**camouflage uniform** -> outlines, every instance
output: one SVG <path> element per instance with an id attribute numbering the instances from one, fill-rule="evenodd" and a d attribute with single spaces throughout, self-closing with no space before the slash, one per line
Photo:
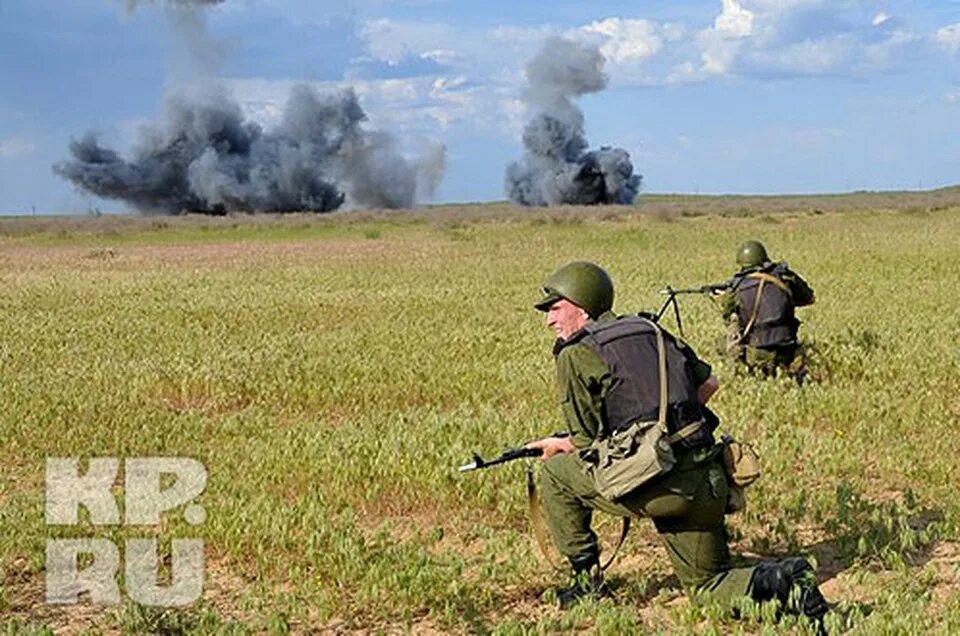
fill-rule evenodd
<path id="1" fill-rule="evenodd" d="M 543 506 L 547 522 L 559 551 L 577 567 L 577 563 L 595 563 L 599 556 L 598 540 L 591 528 L 593 510 L 598 510 L 619 516 L 650 517 L 664 542 L 676 573 L 685 589 L 692 595 L 708 594 L 720 600 L 727 600 L 747 594 L 754 568 L 732 568 L 724 517 L 729 487 L 712 435 L 707 433 L 694 448 L 678 451 L 678 461 L 673 469 L 616 501 L 607 500 L 599 495 L 587 470 L 587 464 L 582 456 L 593 440 L 606 431 L 605 398 L 611 388 L 611 372 L 607 364 L 595 351 L 584 344 L 575 343 L 559 348 L 557 356 L 557 382 L 564 413 L 573 444 L 580 452 L 556 455 L 547 461 L 541 474 Z M 699 386 L 710 377 L 711 369 L 684 344 L 664 333 L 667 347 L 677 347 L 688 361 L 687 368 L 694 386 Z M 596 318 L 598 322 L 616 319 L 610 311 Z M 651 372 L 657 374 L 655 358 L 650 365 Z"/>

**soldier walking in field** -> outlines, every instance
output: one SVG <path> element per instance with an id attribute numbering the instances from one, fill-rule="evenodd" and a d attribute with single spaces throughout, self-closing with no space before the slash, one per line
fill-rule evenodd
<path id="1" fill-rule="evenodd" d="M 713 432 L 719 422 L 705 405 L 719 387 L 719 381 L 690 348 L 644 315 L 616 316 L 612 311 L 614 292 L 612 280 L 602 268 L 589 262 L 572 262 L 555 271 L 543 283 L 544 296 L 536 305 L 557 337 L 555 351 L 558 389 L 569 436 L 543 438 L 527 445 L 542 450 L 541 492 L 544 513 L 555 545 L 573 568 L 573 584 L 556 592 L 562 608 L 584 599 L 608 594 L 602 579 L 598 539 L 591 527 L 594 510 L 625 517 L 650 517 L 662 538 L 674 568 L 687 593 L 694 599 L 708 597 L 725 603 L 744 596 L 757 601 L 777 601 L 783 610 L 801 613 L 819 622 L 828 609 L 809 563 L 802 557 L 765 561 L 753 567 L 732 568 L 724 517 L 730 488 L 722 459 L 722 446 L 716 443 Z M 652 471 L 647 465 L 647 452 L 652 451 Z M 648 438 L 652 434 L 655 440 L 652 450 Z"/>
<path id="2" fill-rule="evenodd" d="M 805 371 L 803 349 L 796 336 L 800 322 L 795 315 L 795 308 L 813 304 L 815 300 L 814 292 L 807 283 L 784 262 L 771 262 L 763 244 L 753 239 L 740 244 L 735 259 L 741 269 L 726 283 L 727 291 L 720 296 L 722 312 L 728 326 L 726 349 L 730 358 L 744 363 L 750 369 L 769 375 L 781 368 L 801 381 Z"/>

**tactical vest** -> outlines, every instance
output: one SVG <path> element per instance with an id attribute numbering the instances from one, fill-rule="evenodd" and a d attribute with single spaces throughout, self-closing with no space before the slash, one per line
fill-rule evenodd
<path id="1" fill-rule="evenodd" d="M 738 298 L 738 316 L 740 329 L 743 338 L 742 343 L 752 347 L 767 348 L 796 344 L 796 338 L 799 322 L 795 316 L 795 307 L 789 287 L 782 281 L 782 276 L 787 270 L 785 263 L 776 263 L 755 271 L 736 275 L 732 281 Z M 757 296 L 762 284 L 759 306 L 757 302 Z"/>
<path id="2" fill-rule="evenodd" d="M 602 405 L 602 417 L 607 434 L 628 428 L 635 421 L 656 421 L 658 417 L 660 388 L 657 341 L 655 332 L 649 323 L 637 316 L 624 316 L 611 321 L 591 322 L 562 345 L 580 343 L 597 353 L 610 369 L 611 381 Z M 673 433 L 694 422 L 706 423 L 705 414 L 698 399 L 689 360 L 680 350 L 671 335 L 664 333 L 665 339 L 668 398 L 667 421 L 668 432 Z M 699 431 L 674 445 L 677 449 L 693 449 L 713 444 L 712 426 L 705 424 Z"/>

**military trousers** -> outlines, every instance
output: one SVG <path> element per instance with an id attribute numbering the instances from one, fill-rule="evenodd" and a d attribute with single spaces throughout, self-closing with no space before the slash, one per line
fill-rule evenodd
<path id="1" fill-rule="evenodd" d="M 797 344 L 791 344 L 776 347 L 762 348 L 749 346 L 745 348 L 743 359 L 748 368 L 769 375 L 775 373 L 777 369 L 782 369 L 792 376 L 802 372 L 805 366 L 805 353 L 803 347 Z"/>
<path id="2" fill-rule="evenodd" d="M 688 594 L 695 599 L 707 596 L 724 603 L 747 594 L 754 568 L 732 568 L 724 516 L 729 487 L 718 454 L 712 450 L 683 453 L 674 468 L 616 501 L 605 499 L 599 495 L 587 470 L 587 465 L 576 452 L 556 455 L 545 462 L 541 475 L 542 504 L 548 526 L 558 550 L 566 557 L 577 561 L 591 557 L 599 557 L 599 540 L 591 527 L 593 511 L 597 510 L 617 516 L 650 517 L 663 540 L 675 571 Z"/>

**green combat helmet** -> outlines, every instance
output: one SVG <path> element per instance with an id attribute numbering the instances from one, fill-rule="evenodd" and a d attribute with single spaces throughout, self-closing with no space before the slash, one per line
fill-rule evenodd
<path id="1" fill-rule="evenodd" d="M 547 311 L 551 304 L 564 297 L 582 308 L 593 318 L 611 309 L 614 296 L 613 283 L 607 272 L 595 264 L 583 261 L 575 261 L 562 266 L 547 277 L 542 286 L 545 297 L 534 305 L 539 311 Z"/>
<path id="2" fill-rule="evenodd" d="M 736 261 L 741 267 L 753 267 L 761 265 L 769 260 L 765 247 L 759 241 L 753 240 L 748 240 L 741 244 L 737 250 Z"/>

